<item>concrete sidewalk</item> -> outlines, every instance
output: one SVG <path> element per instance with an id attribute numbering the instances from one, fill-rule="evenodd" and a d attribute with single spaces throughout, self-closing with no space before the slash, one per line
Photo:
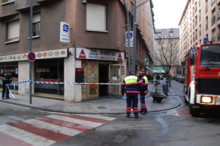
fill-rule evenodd
<path id="1" fill-rule="evenodd" d="M 126 105 L 126 101 L 124 96 L 122 99 L 108 97 L 96 99 L 88 100 L 76 103 L 71 103 L 63 101 L 65 100 L 56 99 L 41 97 L 32 96 L 32 104 L 29 104 L 29 96 L 26 96 L 14 94 L 16 99 L 11 98 L 11 99 L 2 100 L 1 98 L 1 102 L 13 104 L 32 108 L 46 111 L 59 112 L 67 113 L 71 113 L 102 114 L 123 114 L 125 113 Z M 163 99 L 161 103 L 153 103 L 153 101 L 152 97 L 148 97 L 145 99 L 148 112 L 154 112 L 166 110 L 171 109 L 177 107 L 181 104 L 181 99 L 177 96 L 168 96 Z M 152 91 L 153 86 L 149 86 L 149 91 Z M 140 107 L 140 99 L 139 101 L 139 109 Z"/>

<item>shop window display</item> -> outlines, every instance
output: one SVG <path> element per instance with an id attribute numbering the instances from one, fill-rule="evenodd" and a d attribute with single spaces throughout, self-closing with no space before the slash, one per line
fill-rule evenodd
<path id="1" fill-rule="evenodd" d="M 35 81 L 50 82 L 63 82 L 64 80 L 64 63 L 63 59 L 52 59 L 50 60 L 39 60 L 35 61 Z M 35 93 L 43 93 L 60 95 L 64 95 L 64 85 L 50 84 L 36 84 L 34 85 Z"/>

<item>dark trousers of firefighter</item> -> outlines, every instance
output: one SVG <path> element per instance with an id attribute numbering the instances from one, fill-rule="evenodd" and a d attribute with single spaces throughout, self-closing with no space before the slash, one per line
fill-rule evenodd
<path id="1" fill-rule="evenodd" d="M 2 99 L 8 99 L 9 97 L 9 92 L 6 85 L 4 84 L 3 84 L 2 97 Z"/>
<path id="2" fill-rule="evenodd" d="M 131 110 L 131 105 L 133 105 L 133 109 L 135 117 L 138 117 L 138 94 L 126 94 L 126 98 L 127 96 L 126 101 L 127 101 L 126 114 L 128 116 L 130 116 Z"/>
<path id="3" fill-rule="evenodd" d="M 145 101 L 145 96 L 146 94 L 142 95 L 140 95 L 141 108 L 141 112 L 147 112 Z"/>

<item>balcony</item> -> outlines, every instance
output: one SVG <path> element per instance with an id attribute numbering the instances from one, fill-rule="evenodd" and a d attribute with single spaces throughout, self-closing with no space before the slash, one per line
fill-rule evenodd
<path id="1" fill-rule="evenodd" d="M 26 11 L 30 9 L 30 0 L 15 0 L 15 10 L 21 12 Z M 33 0 L 33 4 L 34 8 L 36 6 L 42 5 L 45 4 L 43 5 L 47 4 L 51 4 L 60 0 Z"/>
<path id="2" fill-rule="evenodd" d="M 42 4 L 50 4 L 54 2 L 58 1 L 60 0 L 35 0 L 37 3 Z"/>
<path id="3" fill-rule="evenodd" d="M 26 11 L 30 9 L 30 0 L 15 0 L 15 10 L 21 12 Z M 40 5 L 36 3 L 35 0 L 33 0 L 33 6 L 35 6 Z"/>
<path id="4" fill-rule="evenodd" d="M 2 0 L 1 3 L 2 1 L 1 5 L 0 14 L 0 20 L 5 20 L 9 18 L 7 17 L 10 17 L 17 14 L 17 13 L 14 9 L 15 2 L 13 1 L 15 0 Z"/>

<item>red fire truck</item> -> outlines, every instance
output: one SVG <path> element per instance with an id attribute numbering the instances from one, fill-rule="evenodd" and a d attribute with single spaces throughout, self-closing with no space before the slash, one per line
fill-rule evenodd
<path id="1" fill-rule="evenodd" d="M 186 58 L 185 67 L 185 84 L 184 88 L 185 96 L 185 101 L 190 104 L 189 105 L 190 114 L 194 117 L 198 117 L 201 116 L 202 111 L 204 111 L 210 109 L 220 109 L 220 42 L 216 43 L 208 42 L 208 38 L 204 39 L 204 44 L 201 44 L 198 48 L 192 49 L 191 49 Z"/>

